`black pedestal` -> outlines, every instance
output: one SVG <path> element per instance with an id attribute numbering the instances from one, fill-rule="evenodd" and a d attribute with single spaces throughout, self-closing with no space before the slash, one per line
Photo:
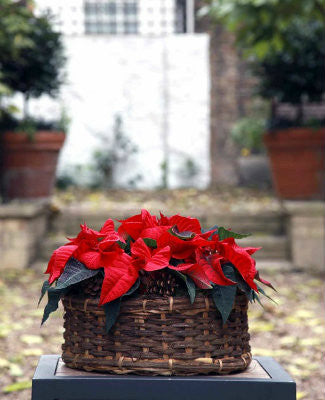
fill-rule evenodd
<path id="1" fill-rule="evenodd" d="M 41 357 L 33 378 L 32 393 L 32 400 L 296 400 L 296 384 L 280 365 L 271 358 L 267 357 L 256 357 L 247 371 L 237 374 L 222 376 L 166 377 L 155 377 L 128 375 L 111 375 L 95 373 L 89 373 L 68 368 L 63 363 L 58 355 L 47 355 Z"/>

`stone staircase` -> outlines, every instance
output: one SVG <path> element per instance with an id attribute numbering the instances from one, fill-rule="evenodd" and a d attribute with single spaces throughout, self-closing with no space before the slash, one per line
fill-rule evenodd
<path id="1" fill-rule="evenodd" d="M 255 256 L 259 269 L 277 269 L 286 270 L 291 268 L 290 257 L 290 247 L 289 238 L 287 234 L 287 224 L 286 215 L 282 210 L 272 211 L 261 211 L 251 214 L 236 212 L 225 214 L 210 211 L 206 212 L 202 211 L 198 212 L 180 212 L 180 214 L 187 215 L 196 215 L 200 220 L 203 227 L 210 227 L 216 224 L 229 228 L 237 232 L 246 233 L 251 233 L 253 235 L 238 242 L 242 246 L 263 247 Z M 138 213 L 138 209 L 124 208 L 106 210 L 93 208 L 86 208 L 81 206 L 80 208 L 76 207 L 66 207 L 52 217 L 47 235 L 41 243 L 39 251 L 39 257 L 40 261 L 45 262 L 49 259 L 52 251 L 66 242 L 66 237 L 73 237 L 78 233 L 80 222 L 86 222 L 88 226 L 95 229 L 99 229 L 108 216 L 113 219 L 122 219 L 134 214 Z M 153 213 L 158 214 L 159 210 L 149 210 Z M 172 210 L 166 214 L 173 214 Z"/>

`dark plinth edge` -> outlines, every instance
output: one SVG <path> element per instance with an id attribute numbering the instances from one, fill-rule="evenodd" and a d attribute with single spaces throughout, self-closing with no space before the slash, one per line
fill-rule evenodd
<path id="1" fill-rule="evenodd" d="M 250 369 L 243 373 L 224 376 L 165 377 L 157 377 L 126 375 L 111 375 L 94 373 L 80 372 L 66 368 L 58 355 L 49 355 L 41 357 L 33 378 L 32 400 L 166 400 L 166 396 L 170 400 L 197 400 L 201 398 L 205 400 L 254 400 L 296 400 L 296 386 L 294 381 L 276 361 L 269 357 L 256 357 Z"/>

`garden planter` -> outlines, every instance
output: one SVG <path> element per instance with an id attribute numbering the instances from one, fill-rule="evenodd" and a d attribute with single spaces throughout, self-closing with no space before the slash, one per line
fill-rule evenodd
<path id="1" fill-rule="evenodd" d="M 132 373 L 146 375 L 172 375 L 225 374 L 246 369 L 251 362 L 247 317 L 247 297 L 238 293 L 227 323 L 223 326 L 221 317 L 210 297 L 198 296 L 192 306 L 187 297 L 177 297 L 141 296 L 126 300 L 122 305 L 120 314 L 114 327 L 109 333 L 105 333 L 105 313 L 102 307 L 98 306 L 98 299 L 80 297 L 71 295 L 63 298 L 65 313 L 65 331 L 62 357 L 67 366 L 80 369 L 120 374 Z"/>
<path id="2" fill-rule="evenodd" d="M 239 171 L 239 182 L 241 186 L 260 188 L 266 189 L 271 187 L 271 173 L 270 168 L 269 161 L 266 155 L 262 154 L 255 154 L 244 157 L 239 157 L 238 161 Z"/>
<path id="3" fill-rule="evenodd" d="M 57 162 L 59 152 L 64 142 L 65 136 L 64 132 L 42 131 L 37 131 L 31 139 L 24 133 L 8 132 L 3 135 L 2 140 L 1 171 L 2 169 L 2 188 L 5 199 L 11 199 L 46 198 L 50 195 L 54 185 Z"/>
<path id="4" fill-rule="evenodd" d="M 68 367 L 116 374 L 171 375 L 224 374 L 245 370 L 251 362 L 247 316 L 248 302 L 260 302 L 259 295 L 266 294 L 257 282 L 273 288 L 271 283 L 261 278 L 252 256 L 259 248 L 238 246 L 235 240 L 248 236 L 216 226 L 203 233 L 199 220 L 179 215 L 168 217 L 161 213 L 159 218 L 150 214 L 146 209 L 140 213 L 122 221 L 116 231 L 114 222 L 109 218 L 98 232 L 83 224 L 78 235 L 53 252 L 46 271 L 51 277 L 43 283 L 40 301 L 47 292 L 49 298 L 42 319 L 42 325 L 62 300 L 65 312 L 63 353 L 62 358 Z"/>
<path id="5" fill-rule="evenodd" d="M 291 199 L 323 199 L 325 195 L 325 128 L 316 129 L 308 128 L 292 128 L 285 130 L 265 134 L 264 140 L 270 159 L 274 185 L 276 192 L 280 198 Z"/>

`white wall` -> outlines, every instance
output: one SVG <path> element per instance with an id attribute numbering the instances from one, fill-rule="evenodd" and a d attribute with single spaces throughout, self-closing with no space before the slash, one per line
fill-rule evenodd
<path id="1" fill-rule="evenodd" d="M 77 164 L 91 164 L 94 150 L 101 145 L 95 133 L 111 136 L 114 115 L 119 114 L 123 118 L 124 132 L 138 147 L 138 151 L 127 164 L 119 168 L 118 181 L 121 186 L 126 185 L 129 179 L 139 173 L 144 177 L 137 187 L 154 188 L 161 184 L 164 136 L 167 132 L 170 155 L 170 184 L 172 188 L 184 185 L 179 173 L 187 157 L 191 157 L 198 165 L 200 172 L 193 183 L 198 187 L 206 187 L 209 182 L 209 77 L 208 36 L 204 34 L 187 35 L 189 34 L 156 38 L 142 37 L 76 36 L 65 37 L 66 51 L 68 57 L 67 74 L 67 83 L 62 91 L 62 100 L 72 121 L 68 136 L 60 158 L 59 168 L 60 173 Z M 54 106 L 42 99 L 33 103 L 31 107 L 35 114 L 55 115 Z"/>

